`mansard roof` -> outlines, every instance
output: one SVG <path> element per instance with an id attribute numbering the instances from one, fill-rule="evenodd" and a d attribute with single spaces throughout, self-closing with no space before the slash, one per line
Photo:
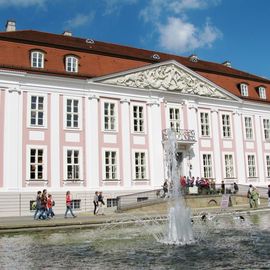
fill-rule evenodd
<path id="1" fill-rule="evenodd" d="M 162 62 L 170 60 L 174 60 L 194 71 L 240 98 L 265 102 L 265 101 L 260 99 L 256 88 L 263 83 L 266 87 L 267 98 L 266 102 L 270 102 L 270 80 L 220 64 L 201 60 L 194 62 L 190 61 L 189 57 L 185 57 L 153 51 L 141 49 L 93 40 L 88 38 L 81 38 L 56 34 L 42 32 L 31 30 L 22 30 L 24 31 L 4 32 L 0 32 L 0 41 L 13 42 L 22 44 L 26 44 L 30 47 L 35 48 L 51 48 L 55 50 L 62 51 L 63 55 L 68 51 L 83 55 L 81 67 L 77 74 L 68 74 L 63 70 L 59 69 L 58 65 L 62 64 L 59 59 L 59 63 L 54 59 L 52 66 L 42 70 L 32 69 L 24 63 L 19 63 L 18 65 L 8 64 L 4 62 L 5 57 L 2 56 L 0 51 L 0 67 L 23 70 L 47 74 L 87 78 L 93 78 L 142 67 L 150 64 Z M 239 89 L 238 84 L 243 81 L 249 84 L 249 97 L 242 97 Z"/>

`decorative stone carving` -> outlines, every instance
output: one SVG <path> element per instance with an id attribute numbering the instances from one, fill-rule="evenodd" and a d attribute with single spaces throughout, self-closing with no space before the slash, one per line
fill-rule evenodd
<path id="1" fill-rule="evenodd" d="M 153 89 L 169 91 L 177 91 L 184 94 L 191 94 L 210 97 L 225 99 L 232 99 L 226 95 L 221 92 L 215 87 L 192 75 L 183 70 L 179 67 L 173 64 L 168 64 L 138 72 L 110 79 L 106 79 L 101 82 L 110 84 L 136 88 L 149 89 Z"/>

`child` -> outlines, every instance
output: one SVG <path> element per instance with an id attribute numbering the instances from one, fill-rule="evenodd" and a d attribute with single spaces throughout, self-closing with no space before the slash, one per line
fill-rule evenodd
<path id="1" fill-rule="evenodd" d="M 52 196 L 50 193 L 48 196 L 47 204 L 48 212 L 48 216 L 49 218 L 53 218 L 55 215 L 52 208 L 54 206 L 54 202 L 52 198 Z"/>

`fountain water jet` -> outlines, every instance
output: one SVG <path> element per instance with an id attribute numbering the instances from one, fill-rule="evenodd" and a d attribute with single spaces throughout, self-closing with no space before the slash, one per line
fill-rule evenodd
<path id="1" fill-rule="evenodd" d="M 168 223 L 162 239 L 160 241 L 167 244 L 184 245 L 194 243 L 194 239 L 191 220 L 191 213 L 189 208 L 187 208 L 184 200 L 182 195 L 180 183 L 179 178 L 178 167 L 176 157 L 176 147 L 177 143 L 176 139 L 176 135 L 174 131 L 168 131 L 168 140 L 164 143 L 165 157 L 165 161 L 167 165 L 167 169 L 168 179 L 171 183 L 170 194 L 168 218 Z"/>

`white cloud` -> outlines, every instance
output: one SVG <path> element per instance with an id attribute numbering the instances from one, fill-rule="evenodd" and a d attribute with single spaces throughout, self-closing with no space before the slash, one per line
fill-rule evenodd
<path id="1" fill-rule="evenodd" d="M 213 42 L 220 38 L 221 38 L 222 34 L 217 28 L 210 24 L 209 19 L 203 28 L 203 29 L 198 28 L 193 24 L 189 22 L 183 20 L 179 18 L 169 17 L 167 23 L 164 25 L 158 25 L 159 37 L 159 45 L 166 50 L 171 51 L 177 53 L 183 53 L 195 50 L 196 49 L 204 47 L 211 47 Z"/>
<path id="2" fill-rule="evenodd" d="M 113 13 L 118 13 L 120 11 L 121 7 L 125 5 L 129 5 L 136 4 L 138 0 L 103 0 L 103 1 L 105 4 L 105 8 L 104 15 L 109 15 Z"/>
<path id="3" fill-rule="evenodd" d="M 16 6 L 20 7 L 37 6 L 44 6 L 45 2 L 47 2 L 47 0 L 0 0 L 0 7 L 3 6 Z"/>
<path id="4" fill-rule="evenodd" d="M 94 18 L 96 13 L 92 12 L 89 14 L 78 14 L 74 17 L 65 22 L 65 26 L 67 29 L 71 29 L 76 28 L 91 22 Z"/>

